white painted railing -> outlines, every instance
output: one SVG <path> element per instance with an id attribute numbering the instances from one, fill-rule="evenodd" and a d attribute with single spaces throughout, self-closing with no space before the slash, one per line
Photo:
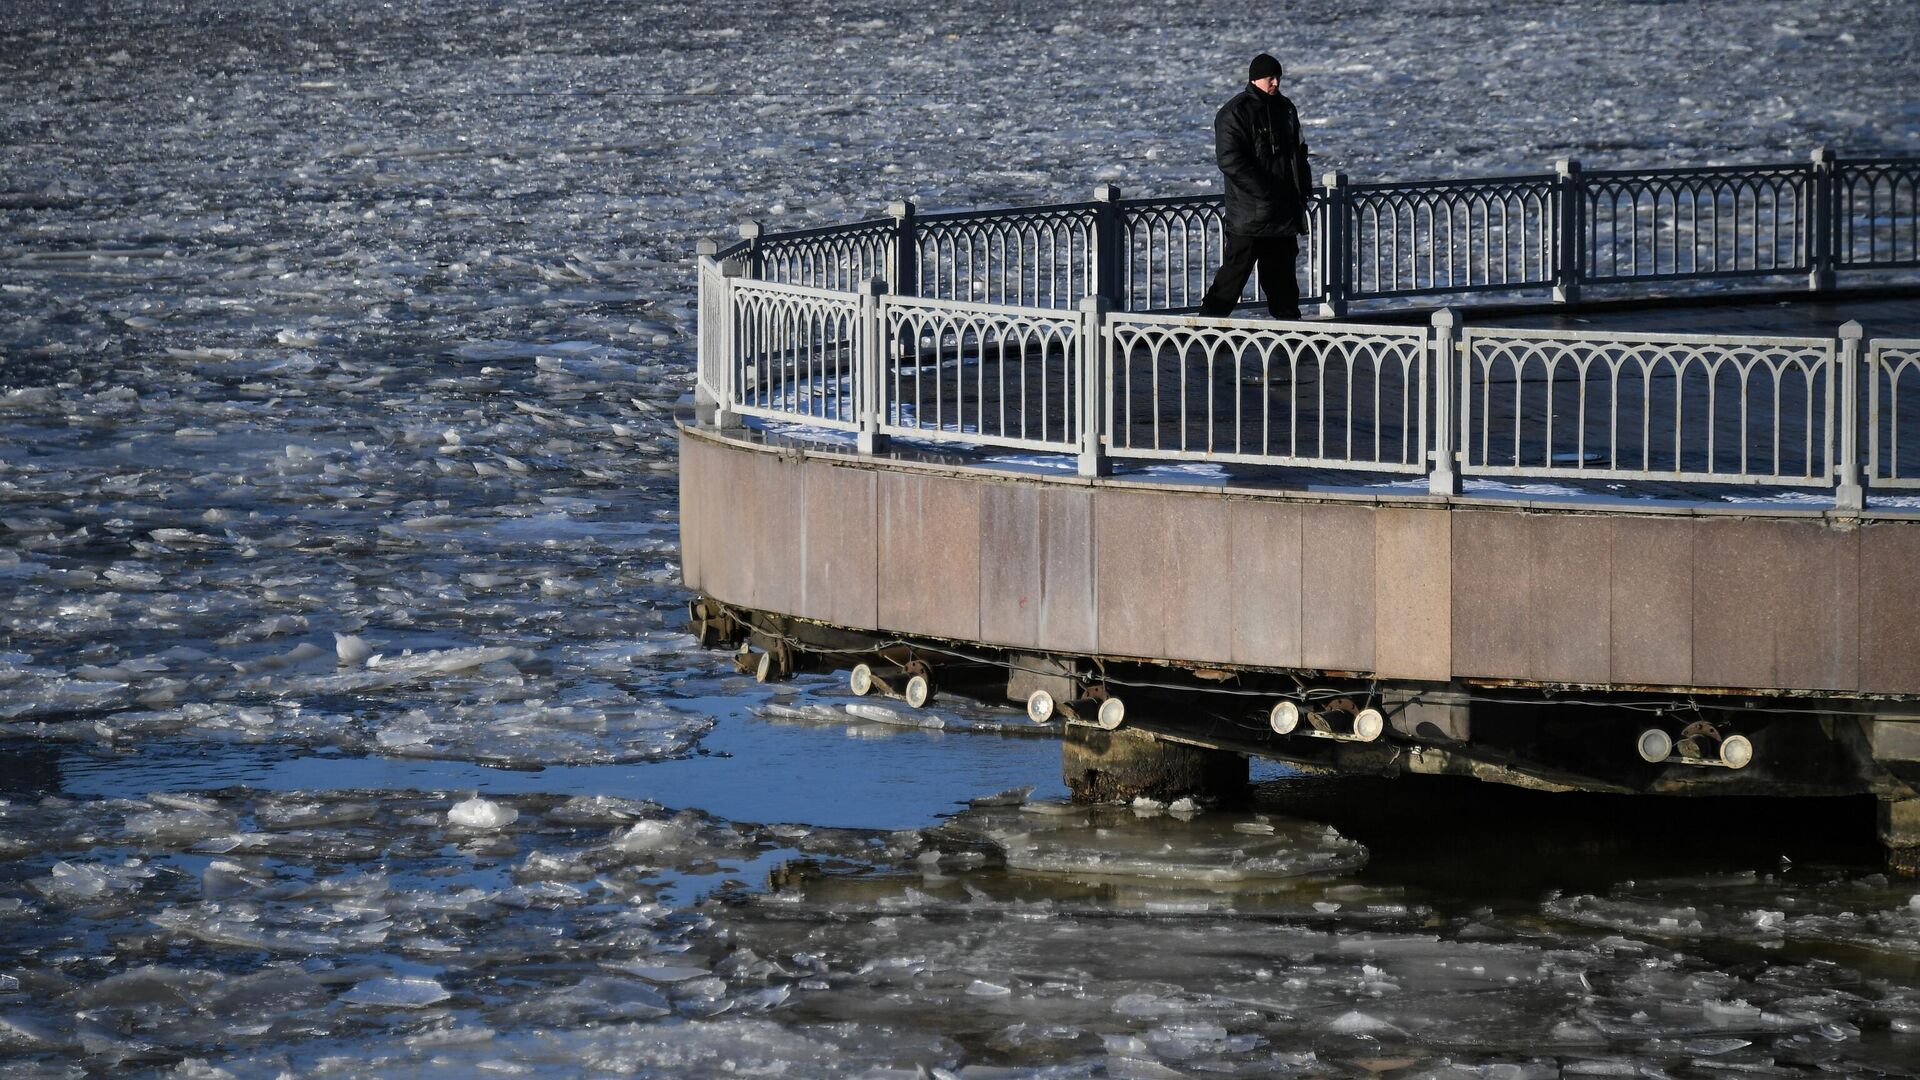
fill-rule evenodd
<path id="1" fill-rule="evenodd" d="M 965 302 L 881 296 L 876 314 L 882 347 L 875 359 L 879 376 L 877 433 L 1047 451 L 1076 451 L 1083 427 L 1083 324 L 1076 313 Z"/>
<path id="2" fill-rule="evenodd" d="M 1088 203 L 929 215 L 897 201 L 881 219 L 778 235 L 744 224 L 738 244 L 701 246 L 698 392 L 724 426 L 751 415 L 853 432 L 867 451 L 895 436 L 1077 455 L 1082 473 L 1101 473 L 1112 459 L 1191 460 L 1427 475 L 1432 492 L 1457 492 L 1461 475 L 1692 482 L 1831 489 L 1837 506 L 1859 508 L 1864 487 L 1920 487 L 1920 450 L 1903 455 L 1902 430 L 1920 417 L 1920 341 L 1863 342 L 1854 323 L 1834 339 L 1525 331 L 1459 326 L 1449 310 L 1426 326 L 1191 317 L 1224 245 L 1219 196 L 1126 200 L 1105 184 Z M 1313 193 L 1304 298 L 1339 316 L 1353 303 L 1495 291 L 1577 299 L 1583 286 L 1803 275 L 1812 290 L 1832 289 L 1839 273 L 1920 268 L 1920 159 L 1841 160 L 1822 150 L 1808 164 L 1588 172 L 1562 161 L 1550 175 L 1356 186 L 1334 173 Z"/>
<path id="3" fill-rule="evenodd" d="M 1187 459 L 1425 474 L 1429 334 L 1423 327 L 1205 320 L 1174 316 L 1115 314 L 1103 320 L 1106 451 L 1114 458 Z"/>
<path id="4" fill-rule="evenodd" d="M 1866 374 L 1869 383 L 1867 481 L 1874 488 L 1920 488 L 1920 435 L 1907 429 L 1920 419 L 1920 339 L 1883 339 L 1874 341 L 1869 351 Z"/>
<path id="5" fill-rule="evenodd" d="M 728 409 L 739 414 L 794 420 L 822 427 L 856 431 L 865 412 L 856 381 L 856 369 L 871 346 L 860 339 L 868 329 L 862 324 L 860 298 L 823 289 L 731 278 L 727 285 L 731 317 L 725 363 Z"/>
<path id="6" fill-rule="evenodd" d="M 1833 339 L 1514 330 L 1467 328 L 1462 335 L 1460 385 L 1461 472 L 1467 475 L 1550 476 L 1826 487 L 1834 473 L 1841 342 Z"/>

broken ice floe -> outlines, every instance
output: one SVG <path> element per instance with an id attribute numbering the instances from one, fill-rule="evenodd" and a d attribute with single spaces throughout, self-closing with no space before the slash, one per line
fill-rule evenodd
<path id="1" fill-rule="evenodd" d="M 619 1029 L 653 1047 L 688 1023 L 727 1051 L 751 1017 L 768 1037 L 792 1035 L 792 1003 L 830 1030 L 868 1033 L 836 1048 L 900 1065 L 900 1050 L 883 1031 L 920 1029 L 929 1015 L 956 1017 L 971 1044 L 1097 1062 L 1127 1075 L 1298 1073 L 1329 1054 L 1510 1062 L 1540 1055 L 1578 1061 L 1588 1071 L 1707 1060 L 1740 1069 L 1801 1045 L 1828 1054 L 1864 1047 L 1863 1031 L 1920 1029 L 1920 995 L 1864 994 L 1832 964 L 1796 962 L 1738 975 L 1583 925 L 1551 933 L 1556 900 L 1506 940 L 1456 940 L 1448 922 L 1399 891 L 1326 874 L 1278 878 L 1282 891 L 1243 891 L 1260 874 L 1299 870 L 1266 844 L 1357 854 L 1334 837 L 1267 814 L 1136 815 L 1130 808 L 1032 804 L 1013 791 L 931 830 L 888 833 L 741 824 L 606 796 L 461 797 L 403 793 L 157 793 L 145 799 L 0 808 L 28 849 L 63 852 L 26 897 L 69 920 L 91 920 L 173 953 L 213 950 L 241 968 L 224 982 L 138 959 L 103 976 L 49 983 L 35 957 L 13 967 L 51 1004 L 129 1020 L 147 1009 L 186 1010 L 161 1038 L 180 1050 L 287 1045 L 307 1024 L 381 1013 L 410 1033 L 392 1054 L 466 1054 L 510 1064 Z M 1730 881 L 1639 883 L 1635 895 L 1681 907 L 1847 914 L 1794 901 L 1794 892 L 1749 874 Z M 677 875 L 722 875 L 778 847 L 794 853 L 759 897 L 678 910 L 658 904 L 659 886 Z M 83 1037 L 70 1010 L 7 1016 L 14 1046 L 63 1047 Z M 1912 890 L 1870 881 L 1841 885 L 1860 921 L 1912 913 Z M 942 1044 L 935 1063 L 962 1071 L 996 1059 Z M 167 852 L 218 850 L 196 874 L 167 865 Z M 1024 844 L 1045 855 L 1042 873 L 1012 866 Z"/>
<path id="2" fill-rule="evenodd" d="M 210 0 L 204 22 L 99 20 L 81 35 L 26 21 L 9 38 L 9 117 L 38 136 L 0 146 L 15 229 L 0 254 L 1 588 L 0 730 L 15 742 L 114 747 L 270 742 L 368 753 L 391 726 L 399 752 L 518 764 L 643 759 L 684 746 L 673 678 L 726 665 L 661 632 L 679 603 L 670 406 L 692 383 L 690 243 L 758 215 L 774 230 L 857 221 L 898 193 L 938 208 L 1079 201 L 1097 179 L 1149 196 L 1216 189 L 1205 123 L 1239 79 L 1142 5 L 998 12 L 938 41 L 945 67 L 970 78 L 964 101 L 900 91 L 927 20 L 885 4 L 854 19 L 796 4 L 690 27 L 671 7 L 508 4 L 464 29 L 414 0 L 353 6 L 352 34 L 226 35 L 232 0 Z M 623 849 L 638 822 L 678 822 L 660 807 L 592 792 L 493 799 L 521 816 L 479 836 L 446 821 L 459 795 L 347 790 L 74 800 L 7 792 L 0 855 L 21 872 L 0 888 L 0 1055 L 11 1072 L 251 1077 L 524 1074 L 1002 1077 L 1376 1074 L 1499 1077 L 1909 1073 L 1919 1029 L 1910 892 L 1856 873 L 1709 887 L 1653 882 L 1554 901 L 1474 898 L 1497 909 L 1454 918 L 1374 875 L 1254 896 L 1125 875 L 1008 872 L 988 839 L 697 822 Z M 1856 159 L 1911 152 L 1919 136 L 1888 4 L 1835 0 L 1812 18 L 1774 5 L 1588 5 L 1519 18 L 1501 6 L 1383 5 L 1305 13 L 1288 25 L 1288 65 L 1318 156 L 1362 181 L 1531 171 L 1561 155 L 1603 168 L 1794 157 L 1819 144 Z M 765 901 L 671 908 L 650 899 L 665 866 L 721 878 L 768 844 L 802 853 Z M 949 736 L 994 722 L 942 702 L 926 727 L 856 717 L 832 701 L 825 722 L 971 759 Z M 1129 108 L 1058 75 L 1036 40 L 1100 45 Z M 513 645 L 536 653 L 464 667 L 362 665 L 371 655 Z M 791 73 L 796 97 L 759 96 L 711 63 L 718 49 Z M 660 93 L 607 94 L 643 52 Z M 438 94 L 425 110 L 354 106 L 418 97 L 423 76 Z M 1262 841 L 1278 827 L 1242 815 L 1236 833 Z M 1202 24 L 1238 14 L 1202 3 Z"/>
<path id="3" fill-rule="evenodd" d="M 1787 944 L 1849 946 L 1881 953 L 1920 957 L 1920 906 L 1909 888 L 1878 878 L 1843 889 L 1783 890 L 1774 882 L 1750 871 L 1674 881 L 1655 880 L 1622 884 L 1606 896 L 1581 895 L 1551 898 L 1542 907 L 1547 914 L 1576 923 L 1656 941 L 1728 941 L 1777 950 Z"/>
<path id="4" fill-rule="evenodd" d="M 614 763 L 647 761 L 678 754 L 690 747 L 713 724 L 713 719 L 622 697 L 617 699 L 573 704 L 536 701 L 453 707 L 433 712 L 415 709 L 381 722 L 372 741 L 379 752 L 396 756 L 478 761 L 494 764 L 523 766 Z"/>
<path id="5" fill-rule="evenodd" d="M 1366 848 L 1325 825 L 1289 819 L 1262 820 L 1273 831 L 1256 836 L 1235 829 L 1238 819 L 1226 814 L 1201 815 L 1185 821 L 1176 816 L 1141 820 L 1127 811 L 1106 807 L 1076 807 L 1058 814 L 1034 814 L 1030 805 L 1016 809 L 981 807 L 955 817 L 948 830 L 978 835 L 999 848 L 1010 868 L 1046 873 L 1112 875 L 1213 883 L 1248 882 L 1351 871 L 1366 862 Z"/>

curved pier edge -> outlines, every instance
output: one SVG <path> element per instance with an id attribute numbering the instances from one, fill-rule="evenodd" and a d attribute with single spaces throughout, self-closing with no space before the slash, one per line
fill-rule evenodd
<path id="1" fill-rule="evenodd" d="M 743 671 L 776 679 L 801 666 L 866 666 L 882 693 L 910 683 L 1025 705 L 1051 722 L 1145 733 L 1156 743 L 1289 762 L 1307 771 L 1460 776 L 1542 790 L 1666 794 L 1872 795 L 1883 802 L 1879 836 L 1901 866 L 1920 863 L 1920 612 L 1920 521 L 1790 509 L 1576 506 L 1395 494 L 1384 497 L 1224 488 L 1003 471 L 764 443 L 683 426 L 681 504 L 683 579 L 696 593 L 690 626 L 709 644 L 747 645 Z"/>

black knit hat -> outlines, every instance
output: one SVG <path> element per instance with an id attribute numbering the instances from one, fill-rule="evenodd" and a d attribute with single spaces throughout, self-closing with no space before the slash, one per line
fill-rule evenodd
<path id="1" fill-rule="evenodd" d="M 1261 53 L 1250 62 L 1248 81 L 1250 82 L 1269 77 L 1280 78 L 1283 73 L 1282 66 L 1278 60 L 1269 54 Z"/>

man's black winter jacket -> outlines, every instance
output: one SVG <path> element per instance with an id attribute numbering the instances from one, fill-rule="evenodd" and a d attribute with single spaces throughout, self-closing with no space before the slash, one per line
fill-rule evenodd
<path id="1" fill-rule="evenodd" d="M 1307 206 L 1312 186 L 1306 148 L 1294 103 L 1280 93 L 1267 95 L 1250 84 L 1217 112 L 1215 126 L 1217 163 L 1225 176 L 1225 230 L 1230 234 L 1267 237 L 1296 236 L 1307 232 Z"/>

